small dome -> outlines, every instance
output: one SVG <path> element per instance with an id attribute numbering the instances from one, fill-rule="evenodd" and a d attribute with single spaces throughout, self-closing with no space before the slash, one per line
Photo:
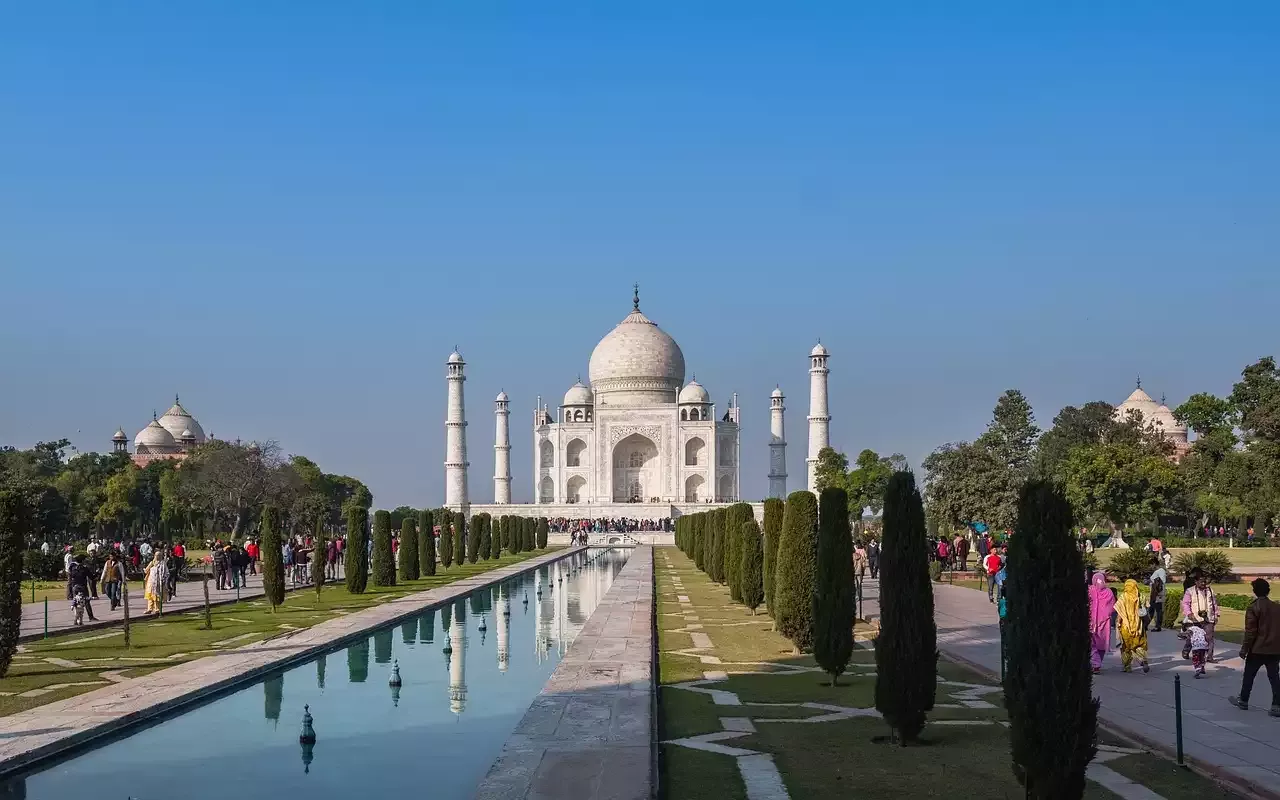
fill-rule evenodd
<path id="1" fill-rule="evenodd" d="M 1185 434 L 1187 431 L 1187 427 L 1177 420 L 1167 405 L 1162 404 L 1153 412 L 1152 421 L 1161 426 L 1164 431 L 1169 434 Z"/>
<path id="2" fill-rule="evenodd" d="M 179 439 L 184 442 L 190 441 L 194 441 L 195 437 L 193 433 L 190 429 L 185 429 L 182 433 Z"/>
<path id="3" fill-rule="evenodd" d="M 781 398 L 784 396 L 782 390 L 778 386 L 771 394 L 771 398 Z"/>
<path id="4" fill-rule="evenodd" d="M 496 398 L 496 402 L 505 402 L 509 401 L 509 397 L 505 391 L 500 391 Z"/>
<path id="5" fill-rule="evenodd" d="M 447 363 L 452 364 L 463 364 L 465 363 L 462 357 L 456 349 L 449 355 Z"/>
<path id="6" fill-rule="evenodd" d="M 827 349 L 819 341 L 811 351 L 810 356 L 828 356 L 829 354 Z"/>
<path id="7" fill-rule="evenodd" d="M 161 425 L 158 420 L 153 418 L 151 422 L 137 434 L 134 441 L 135 447 L 158 448 L 171 448 L 177 445 L 172 434 Z"/>
<path id="8" fill-rule="evenodd" d="M 709 394 L 705 388 L 694 379 L 682 389 L 679 395 L 679 403 L 684 404 L 709 404 L 711 401 Z"/>
<path id="9" fill-rule="evenodd" d="M 121 442 L 129 440 L 122 428 L 118 428 L 112 438 L 112 441 Z"/>
<path id="10" fill-rule="evenodd" d="M 567 406 L 593 405 L 594 401 L 594 395 L 591 389 L 579 380 L 565 393 L 562 405 Z"/>

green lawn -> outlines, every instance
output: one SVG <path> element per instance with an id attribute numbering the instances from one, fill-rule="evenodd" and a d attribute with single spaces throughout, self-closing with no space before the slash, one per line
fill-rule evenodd
<path id="1" fill-rule="evenodd" d="M 1175 559 L 1180 553 L 1191 552 L 1201 549 L 1224 552 L 1232 562 L 1237 572 L 1248 567 L 1271 567 L 1280 568 L 1280 547 L 1244 547 L 1232 548 L 1206 547 L 1204 548 L 1169 548 Z M 1116 554 L 1123 551 L 1113 548 L 1099 548 L 1094 551 L 1100 566 L 1105 568 Z"/>
<path id="2" fill-rule="evenodd" d="M 955 795 L 989 798 L 1020 798 L 1025 795 L 1012 775 L 1002 694 L 987 678 L 944 660 L 938 666 L 941 679 L 994 688 L 976 696 L 993 707 L 971 708 L 963 703 L 965 688 L 940 682 L 935 707 L 923 736 L 923 747 L 897 748 L 873 740 L 888 733 L 884 722 L 876 715 L 809 723 L 761 721 L 814 717 L 828 711 L 793 704 L 809 702 L 860 710 L 874 706 L 874 653 L 857 648 L 848 671 L 834 688 L 821 673 L 793 669 L 814 667 L 812 657 L 792 655 L 790 643 L 772 631 L 770 619 L 730 603 L 726 589 L 711 582 L 676 548 L 659 548 L 655 558 L 659 618 L 660 680 L 661 789 L 663 798 L 733 800 L 747 796 L 735 757 L 670 743 L 675 740 L 724 730 L 723 718 L 745 717 L 753 721 L 754 733 L 716 742 L 720 745 L 771 754 L 791 798 L 893 798 Z M 1212 782 L 1175 767 L 1161 757 L 1142 752 L 1108 762 L 1107 766 L 1144 784 L 1168 799 L 1230 797 Z M 728 672 L 728 678 L 704 687 L 734 693 L 741 705 L 717 705 L 710 696 L 673 685 L 702 679 L 705 671 Z M 1116 798 L 1110 791 L 1089 782 L 1086 799 Z M 693 632 L 708 635 L 712 647 L 696 649 Z M 703 663 L 698 656 L 719 657 L 720 664 Z M 974 723 L 950 725 L 932 724 L 943 721 Z M 680 604 L 678 595 L 688 596 L 689 604 Z"/>
<path id="3" fill-rule="evenodd" d="M 205 630 L 203 608 L 155 619 L 135 620 L 131 627 L 131 646 L 125 649 L 122 625 L 115 625 L 23 645 L 0 684 L 0 717 L 109 685 L 111 679 L 102 672 L 120 673 L 121 678 L 135 677 L 162 668 L 241 647 L 416 592 L 420 592 L 558 549 L 551 549 L 443 569 L 430 578 L 379 588 L 370 585 L 364 595 L 349 594 L 342 582 L 325 585 L 319 598 L 311 588 L 287 593 L 285 603 L 273 611 L 263 597 L 212 607 L 213 630 Z M 52 690 L 23 698 L 22 693 L 57 686 Z"/>

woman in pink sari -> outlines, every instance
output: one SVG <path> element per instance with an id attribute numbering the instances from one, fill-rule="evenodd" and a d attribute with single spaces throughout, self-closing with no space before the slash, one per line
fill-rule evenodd
<path id="1" fill-rule="evenodd" d="M 1110 644 L 1110 622 L 1115 603 L 1115 597 L 1106 585 L 1105 572 L 1099 571 L 1093 574 L 1089 591 L 1090 609 L 1091 664 L 1094 674 L 1100 673 L 1102 660 Z"/>

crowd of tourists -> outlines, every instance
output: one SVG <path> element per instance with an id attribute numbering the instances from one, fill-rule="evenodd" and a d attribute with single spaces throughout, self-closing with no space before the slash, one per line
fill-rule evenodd
<path id="1" fill-rule="evenodd" d="M 655 520 L 627 518 L 567 518 L 561 517 L 548 520 L 548 528 L 550 532 L 576 534 L 589 533 L 672 532 L 672 519 L 666 517 Z"/>

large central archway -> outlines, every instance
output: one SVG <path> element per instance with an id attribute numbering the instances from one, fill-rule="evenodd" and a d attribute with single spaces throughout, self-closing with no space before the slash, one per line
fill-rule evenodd
<path id="1" fill-rule="evenodd" d="M 612 456 L 613 478 L 613 502 L 647 501 L 650 497 L 660 495 L 658 473 L 658 449 L 652 439 L 637 433 L 626 437 L 615 445 Z"/>

